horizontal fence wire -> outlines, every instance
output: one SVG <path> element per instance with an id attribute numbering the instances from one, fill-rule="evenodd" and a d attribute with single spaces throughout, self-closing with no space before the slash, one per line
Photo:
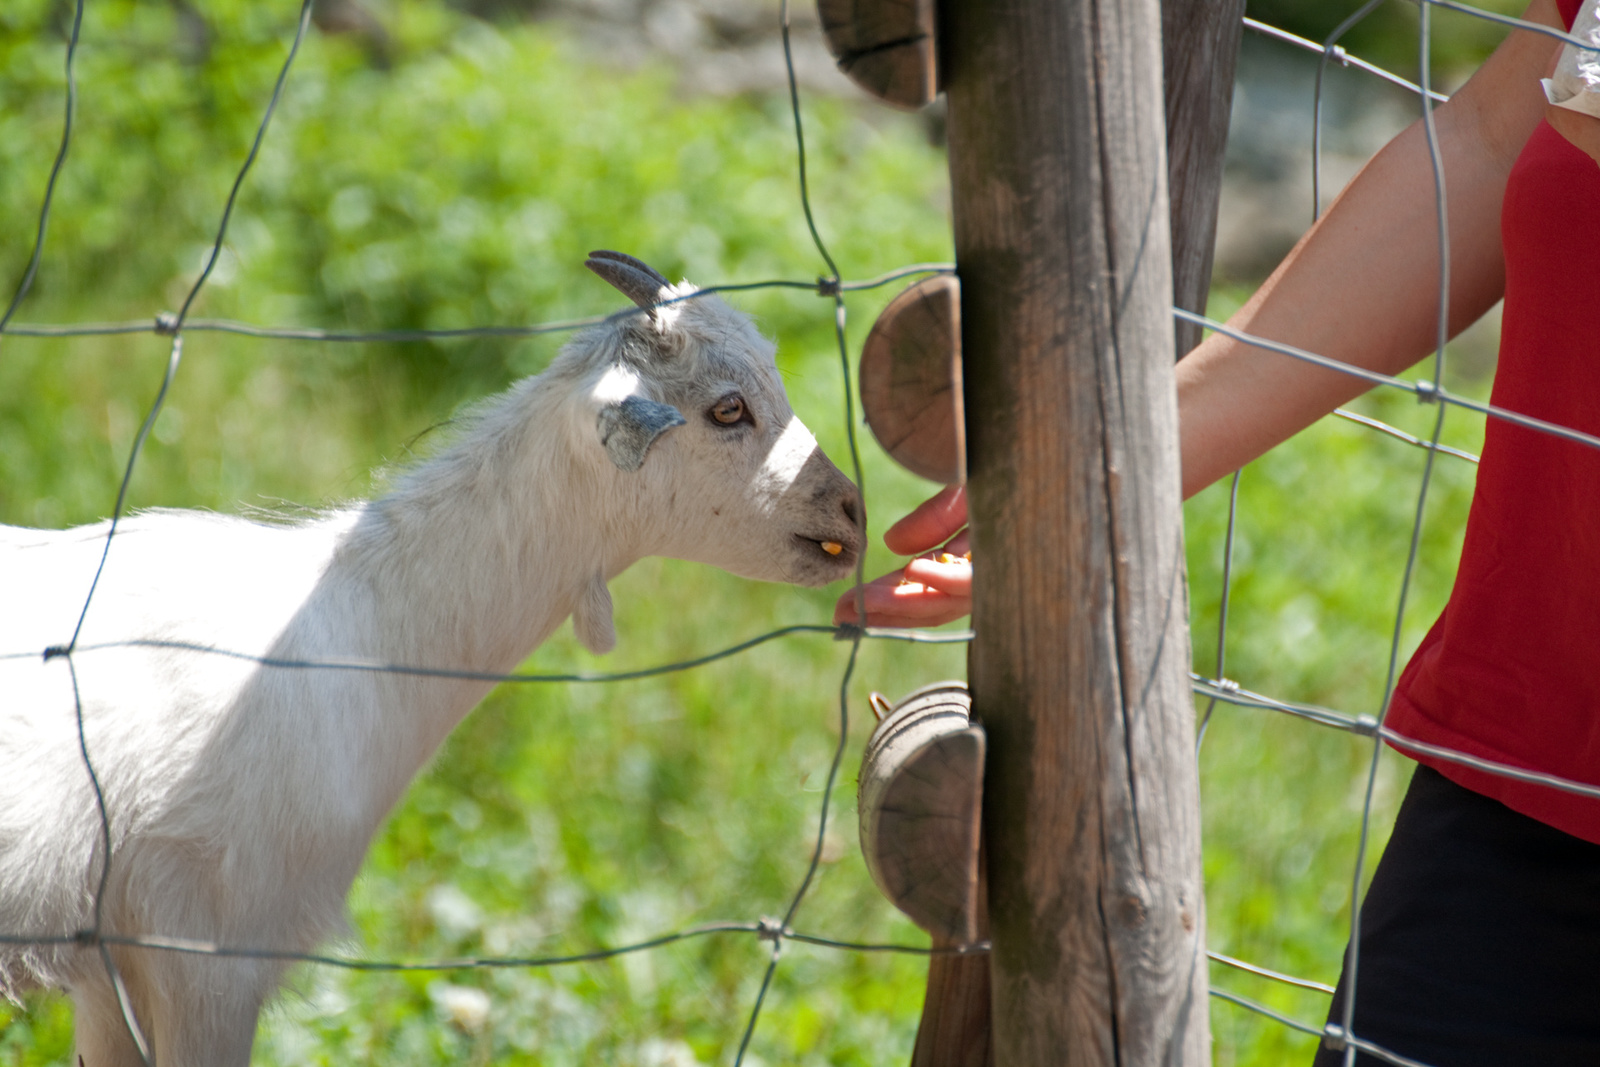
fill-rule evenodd
<path id="1" fill-rule="evenodd" d="M 720 934 L 750 934 L 768 942 L 778 939 L 859 953 L 890 953 L 917 956 L 954 956 L 980 954 L 990 950 L 987 940 L 959 945 L 922 946 L 893 943 L 866 943 L 845 941 L 797 931 L 771 918 L 755 922 L 734 921 L 705 923 L 622 946 L 559 955 L 529 956 L 452 957 L 417 961 L 376 959 L 255 947 L 230 946 L 202 940 L 155 935 L 129 936 L 83 931 L 71 934 L 31 935 L 0 934 L 0 943 L 22 945 L 106 945 L 138 948 L 189 955 L 259 959 L 312 964 L 361 972 L 437 972 L 479 969 L 535 969 L 603 961 L 688 940 Z"/>
<path id="2" fill-rule="evenodd" d="M 1334 415 L 1340 418 L 1366 427 L 1414 446 L 1435 451 L 1464 460 L 1475 465 L 1479 463 L 1479 456 L 1466 451 L 1420 438 L 1371 417 L 1340 408 L 1335 410 Z"/>
<path id="3" fill-rule="evenodd" d="M 103 931 L 99 917 L 111 860 L 110 818 L 83 735 L 82 699 L 75 702 L 83 764 L 96 790 L 105 850 L 92 930 L 34 936 L 0 931 L 0 944 L 75 944 L 98 949 L 123 1008 L 125 1023 L 148 1063 L 148 1045 L 140 1032 L 108 947 L 281 960 L 362 971 L 441 971 L 477 968 L 546 967 L 598 961 L 712 935 L 754 935 L 773 947 L 734 1062 L 744 1059 L 786 940 L 853 952 L 929 955 L 984 952 L 988 943 L 936 948 L 851 942 L 798 932 L 791 925 L 818 867 L 849 725 L 848 686 L 863 639 L 940 643 L 972 640 L 972 632 L 796 624 L 691 659 L 628 671 L 502 674 L 356 660 L 286 659 L 177 641 L 78 643 L 0 653 L 0 658 L 65 658 L 76 684 L 74 657 L 114 648 L 142 647 L 245 660 L 267 669 L 364 671 L 502 683 L 616 683 L 696 668 L 780 638 L 821 633 L 852 644 L 839 692 L 840 732 L 821 803 L 819 827 L 809 866 L 782 919 L 703 924 L 626 945 L 561 955 L 404 961 L 230 946 L 172 937 L 119 935 Z M 187 316 L 223 249 L 234 205 L 268 130 L 310 18 L 311 0 L 302 3 L 294 37 L 247 157 L 235 178 L 206 264 L 177 313 L 163 312 L 139 323 L 18 324 L 11 320 L 31 289 L 44 248 L 56 186 L 70 149 L 77 95 L 74 63 L 85 4 L 77 0 L 66 56 L 67 90 L 62 137 L 43 196 L 35 241 L 23 277 L 0 321 L 0 335 L 13 340 L 149 333 L 173 337 L 173 349 L 160 390 L 134 443 L 105 540 L 108 548 L 124 508 L 129 478 L 177 370 L 185 332 L 216 332 L 274 340 L 349 343 L 440 342 L 469 337 L 524 337 L 583 329 L 613 317 L 597 316 L 530 325 L 490 325 L 438 330 L 346 330 L 255 324 Z M 1410 585 L 1434 455 L 1443 454 L 1475 463 L 1478 457 L 1438 442 L 1446 405 L 1596 448 L 1600 437 L 1454 394 L 1443 387 L 1442 363 L 1448 277 L 1440 283 L 1440 336 L 1433 380 L 1409 381 L 1260 337 L 1176 307 L 1173 315 L 1243 343 L 1412 394 L 1421 402 L 1440 404 L 1432 437 L 1427 440 L 1342 408 L 1336 415 L 1428 452 L 1402 588 Z M 1216 679 L 1190 675 L 1195 694 L 1236 706 L 1275 711 L 1373 739 L 1373 771 L 1382 743 L 1572 794 L 1600 797 L 1600 788 L 1406 738 L 1384 725 L 1382 715 L 1356 715 L 1256 694 L 1223 676 L 1228 591 L 1237 491 L 1230 502 Z M 808 229 L 828 272 L 814 281 L 774 280 L 714 285 L 677 299 L 694 299 L 714 293 L 786 288 L 831 298 L 844 383 L 845 422 L 856 484 L 863 483 L 851 388 L 843 293 L 872 289 L 917 275 L 954 273 L 951 263 L 912 264 L 860 281 L 844 281 L 818 230 L 808 185 L 800 99 L 794 71 L 787 0 L 781 0 L 779 12 L 795 137 L 801 203 Z M 1369 3 L 1332 40 L 1319 44 L 1248 18 L 1246 29 L 1321 56 L 1319 61 L 1361 70 L 1422 98 L 1435 174 L 1442 176 L 1437 142 L 1432 135 L 1431 105 L 1448 100 L 1429 85 L 1429 8 L 1437 7 L 1593 49 L 1569 33 L 1447 0 L 1421 0 L 1420 84 L 1347 53 L 1335 38 L 1377 6 Z M 1351 1027 L 1356 997 L 1351 989 L 1342 1025 L 1311 1026 L 1215 985 L 1214 996 L 1345 1048 L 1347 1067 L 1358 1050 L 1395 1065 L 1417 1063 L 1360 1037 Z M 1328 993 L 1328 986 L 1212 952 L 1209 957 L 1221 964 L 1287 985 Z M 1391 643 L 1391 662 L 1396 658 L 1406 602 L 1403 591 Z M 1371 773 L 1362 812 L 1363 841 L 1373 813 Z M 1359 895 L 1352 897 L 1351 946 L 1360 937 Z M 1440 222 L 1441 269 L 1448 268 L 1448 230 Z M 1320 70 L 1314 140 L 1321 145 Z M 864 555 L 857 560 L 858 589 L 864 581 Z M 93 585 L 79 620 L 79 629 L 93 599 Z M 1320 153 L 1314 163 L 1314 187 L 1319 181 Z M 1359 894 L 1360 860 L 1353 889 Z"/>
<path id="4" fill-rule="evenodd" d="M 1352 67 L 1374 75 L 1384 81 L 1413 93 L 1422 94 L 1420 86 L 1379 66 L 1352 55 L 1341 46 L 1321 44 L 1246 16 L 1243 21 L 1246 28 L 1262 36 L 1295 46 L 1304 50 L 1324 55 L 1344 67 Z M 1429 90 L 1429 95 L 1441 103 L 1448 99 L 1446 95 Z"/>
<path id="5" fill-rule="evenodd" d="M 1449 405 L 1592 448 L 1600 449 L 1600 437 L 1574 428 L 1452 393 L 1436 380 L 1421 379 L 1413 381 L 1386 374 L 1270 339 L 1253 335 L 1184 309 L 1174 308 L 1174 316 L 1248 345 L 1281 354 L 1378 385 L 1389 387 L 1413 394 L 1421 402 Z M 1438 442 L 1417 439 L 1416 443 L 1431 451 L 1445 451 Z M 1411 436 L 1379 424 L 1373 427 L 1403 439 Z M 1355 420 L 1370 425 L 1378 421 L 1363 418 Z M 1466 454 L 1462 458 L 1476 458 Z"/>
<path id="6" fill-rule="evenodd" d="M 1208 956 L 1212 961 L 1221 963 L 1229 967 L 1284 984 L 1327 994 L 1331 996 L 1335 992 L 1335 988 L 1324 983 L 1295 977 L 1214 951 L 1209 951 Z"/>
<path id="7" fill-rule="evenodd" d="M 139 639 L 86 643 L 69 650 L 73 654 L 141 648 L 192 653 L 247 662 L 268 668 L 303 671 L 334 671 L 383 674 L 507 684 L 534 683 L 608 683 L 630 681 L 684 671 L 725 659 L 776 639 L 803 634 L 826 634 L 838 641 L 865 639 L 931 644 L 970 642 L 973 631 L 934 631 L 860 626 L 854 625 L 793 624 L 772 630 L 725 648 L 683 660 L 631 670 L 610 672 L 506 673 L 351 659 L 306 659 L 259 654 L 181 640 Z M 0 654 L 0 660 L 43 658 L 47 661 L 70 654 L 67 646 L 50 646 L 41 652 L 15 652 Z"/>
<path id="8" fill-rule="evenodd" d="M 570 332 L 604 324 L 616 318 L 646 314 L 646 308 L 630 308 L 618 312 L 536 324 L 427 329 L 345 331 L 306 327 L 265 326 L 223 319 L 190 319 L 183 322 L 184 332 L 216 332 L 263 339 L 344 343 L 397 343 L 432 342 L 485 337 L 525 337 Z M 698 288 L 695 292 L 655 303 L 655 308 L 721 293 L 791 288 L 830 297 L 837 292 L 860 292 L 875 289 L 909 277 L 955 273 L 954 264 L 926 263 L 907 266 L 869 279 L 837 281 L 822 279 L 813 282 L 784 279 L 712 285 Z M 0 329 L 7 336 L 55 339 L 73 337 L 136 334 L 172 335 L 179 328 L 176 314 L 163 311 L 149 321 L 110 323 L 56 324 L 16 324 Z"/>
<path id="9" fill-rule="evenodd" d="M 1239 707 L 1278 711 L 1307 721 L 1366 737 L 1379 737 L 1399 749 L 1419 752 L 1504 778 L 1545 786 L 1558 791 L 1600 799 L 1600 787 L 1582 782 L 1497 761 L 1411 738 L 1382 724 L 1378 718 L 1368 715 L 1354 715 L 1308 704 L 1278 700 L 1243 688 L 1231 680 L 1216 681 L 1191 673 L 1192 690 L 1197 694 Z"/>

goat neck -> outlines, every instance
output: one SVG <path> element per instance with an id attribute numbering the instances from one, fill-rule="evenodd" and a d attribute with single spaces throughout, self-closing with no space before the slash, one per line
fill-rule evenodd
<path id="1" fill-rule="evenodd" d="M 463 418 L 466 428 L 452 444 L 399 479 L 392 491 L 367 505 L 333 564 L 366 579 L 375 618 L 374 632 L 384 635 L 385 647 L 376 651 L 395 662 L 495 673 L 510 671 L 550 634 L 609 578 L 630 564 L 637 555 L 610 532 L 614 525 L 601 506 L 607 496 L 591 467 L 571 449 L 573 415 L 564 406 L 565 393 L 542 377 L 526 380 Z M 441 726 L 447 732 L 487 690 L 487 684 L 457 685 Z"/>

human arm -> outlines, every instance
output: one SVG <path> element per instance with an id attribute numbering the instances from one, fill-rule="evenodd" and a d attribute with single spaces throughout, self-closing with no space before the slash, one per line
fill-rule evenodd
<path id="1" fill-rule="evenodd" d="M 1229 323 L 1230 327 L 1384 374 L 1397 374 L 1434 349 L 1437 336 L 1439 259 L 1433 169 L 1421 120 L 1404 130 L 1371 160 Z M 1452 336 L 1481 316 L 1501 297 L 1505 285 L 1500 228 L 1501 205 L 1510 168 L 1547 107 L 1537 79 L 1548 71 L 1559 46 L 1544 35 L 1515 30 L 1464 86 L 1434 112 L 1447 195 L 1450 254 L 1449 332 Z M 1186 498 L 1255 458 L 1369 387 L 1363 379 L 1318 367 L 1214 334 L 1176 365 L 1183 489 Z M 1534 0 L 1523 17 L 1549 26 L 1563 26 L 1554 0 Z"/>
<path id="2" fill-rule="evenodd" d="M 1439 263 L 1433 168 L 1423 125 L 1419 119 L 1371 160 L 1229 323 L 1236 329 L 1381 373 L 1396 374 L 1434 349 L 1437 337 Z M 1500 232 L 1501 203 L 1511 166 L 1547 107 L 1537 79 L 1549 71 L 1559 47 L 1550 37 L 1515 30 L 1464 86 L 1434 112 L 1447 195 L 1450 253 L 1449 334 L 1454 335 L 1486 312 L 1503 295 L 1504 269 Z M 1243 465 L 1370 387 L 1366 381 L 1214 334 L 1176 365 L 1183 494 L 1186 498 Z M 970 611 L 970 566 L 913 560 L 904 574 L 914 586 L 899 586 L 899 572 L 865 587 L 869 623 L 930 625 L 958 618 Z M 941 493 L 896 525 L 895 551 L 926 553 L 958 530 L 965 517 L 965 497 Z M 1554 27 L 1563 26 L 1555 0 L 1533 0 L 1523 18 Z M 854 621 L 856 592 L 840 599 L 835 619 Z"/>

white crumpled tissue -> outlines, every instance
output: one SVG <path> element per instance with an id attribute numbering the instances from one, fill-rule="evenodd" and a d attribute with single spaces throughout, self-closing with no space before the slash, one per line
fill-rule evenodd
<path id="1" fill-rule="evenodd" d="M 1600 118 L 1600 51 L 1579 48 L 1568 42 L 1564 47 L 1552 77 L 1541 79 L 1547 100 L 1554 105 Z M 1572 27 L 1571 35 L 1600 48 L 1600 0 L 1586 0 Z"/>

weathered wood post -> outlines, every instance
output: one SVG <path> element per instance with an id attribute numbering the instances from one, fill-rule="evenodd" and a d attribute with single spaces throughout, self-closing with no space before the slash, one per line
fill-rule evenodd
<path id="1" fill-rule="evenodd" d="M 1223 163 L 1246 0 L 1161 0 L 1174 296 L 1176 306 L 1203 314 L 1210 287 Z M 1200 341 L 1201 327 L 1186 321 L 1175 321 L 1176 353 L 1179 359 Z"/>
<path id="2" fill-rule="evenodd" d="M 947 94 L 956 245 L 960 271 L 970 502 L 977 577 L 970 675 L 975 713 L 990 733 L 985 807 L 995 1061 L 1002 1067 L 1086 1064 L 1200 1065 L 1209 1061 L 1208 1011 L 1197 797 L 1173 386 L 1172 289 L 1158 0 L 953 0 L 939 10 L 942 82 Z"/>

